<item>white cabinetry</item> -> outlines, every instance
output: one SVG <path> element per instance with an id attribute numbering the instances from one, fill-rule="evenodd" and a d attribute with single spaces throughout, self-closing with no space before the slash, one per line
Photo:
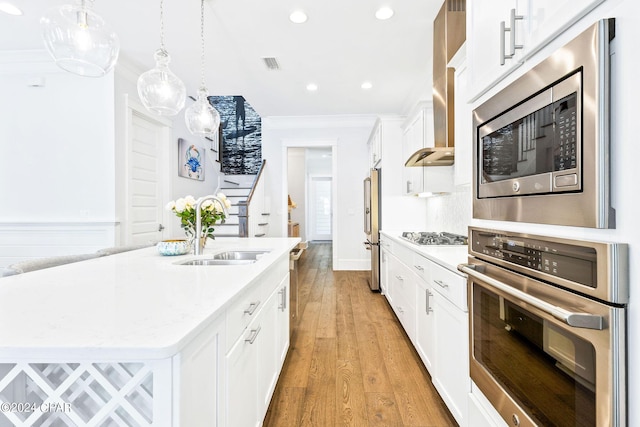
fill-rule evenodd
<path id="1" fill-rule="evenodd" d="M 433 142 L 429 145 L 426 139 L 427 133 L 426 123 L 427 121 L 427 107 L 421 106 L 410 119 L 404 129 L 403 138 L 403 162 L 407 160 L 412 154 L 418 150 L 427 146 L 433 146 Z M 403 194 L 411 195 L 415 195 L 423 191 L 423 167 L 403 167 Z M 432 107 L 430 110 L 432 118 Z"/>
<path id="2" fill-rule="evenodd" d="M 255 426 L 260 425 L 265 415 L 279 375 L 289 343 L 289 317 L 286 299 L 288 295 L 288 270 L 285 270 L 285 277 L 281 279 L 283 271 L 279 269 L 269 274 L 265 279 L 247 291 L 227 311 L 228 331 L 237 330 L 234 324 L 246 324 L 239 335 L 226 337 L 229 348 L 225 358 L 227 369 L 226 383 L 227 421 L 224 425 L 237 426 Z"/>
<path id="3" fill-rule="evenodd" d="M 499 2 L 474 1 L 468 3 L 467 20 L 467 44 L 470 73 L 470 86 L 469 95 L 474 101 L 539 50 L 600 4 L 606 0 L 504 0 Z"/>
<path id="4" fill-rule="evenodd" d="M 525 46 L 525 19 L 516 19 L 512 29 L 511 24 L 512 9 L 515 16 L 523 16 L 525 9 L 525 0 L 503 0 L 499 2 L 472 1 L 468 3 L 467 19 L 467 45 L 469 57 L 470 73 L 470 85 L 471 93 L 478 96 L 503 78 L 521 63 L 523 53 L 522 49 L 514 49 L 514 57 L 503 60 L 503 54 L 510 54 L 512 50 L 511 37 L 515 36 L 515 45 Z M 502 24 L 511 31 L 502 31 Z"/>
<path id="5" fill-rule="evenodd" d="M 415 343 L 416 331 L 416 287 L 417 277 L 405 263 L 407 258 L 412 255 L 405 253 L 406 249 L 394 245 L 393 252 L 386 252 L 386 260 L 388 267 L 388 292 L 385 294 L 389 303 L 399 320 L 411 341 Z"/>
<path id="6" fill-rule="evenodd" d="M 455 147 L 454 182 L 455 186 L 471 184 L 472 180 L 472 163 L 473 145 L 472 120 L 472 110 L 468 101 L 468 82 L 469 74 L 467 64 L 467 56 L 466 45 L 464 43 L 449 63 L 449 67 L 455 68 L 454 77 L 455 91 L 454 95 L 455 121 L 454 125 L 456 138 Z"/>
<path id="7" fill-rule="evenodd" d="M 403 167 L 402 194 L 413 196 L 423 196 L 429 193 L 445 193 L 453 191 L 453 166 L 419 167 Z M 421 103 L 405 125 L 403 133 L 403 164 L 415 152 L 423 148 L 430 148 L 435 146 L 433 125 L 434 121 L 433 114 L 433 106 L 429 103 Z"/>
<path id="8" fill-rule="evenodd" d="M 381 237 L 380 242 L 380 274 L 379 278 L 380 282 L 380 290 L 383 295 L 388 294 L 389 290 L 389 265 L 388 261 L 390 245 L 385 239 Z"/>
<path id="9" fill-rule="evenodd" d="M 418 353 L 427 369 L 433 377 L 434 371 L 435 349 L 435 317 L 433 311 L 433 307 L 432 300 L 434 295 L 430 285 L 430 280 L 422 280 L 418 282 L 417 297 L 417 336 L 415 346 Z M 430 272 L 427 270 L 426 275 Z"/>
<path id="10" fill-rule="evenodd" d="M 464 425 L 467 420 L 467 396 L 470 391 L 471 382 L 469 376 L 468 315 L 466 301 L 466 280 L 462 277 L 441 267 L 434 263 L 431 270 L 433 290 L 430 301 L 433 312 L 433 335 L 435 368 L 432 374 L 432 380 L 436 388 L 449 409 L 460 425 Z"/>
<path id="11" fill-rule="evenodd" d="M 219 351 L 224 341 L 224 316 L 222 316 L 197 337 L 178 355 L 173 358 L 174 372 L 179 373 L 172 381 L 177 389 L 176 395 L 180 396 L 178 413 L 174 415 L 178 421 L 176 425 L 182 426 L 201 425 L 215 425 L 220 418 L 219 407 L 216 403 L 221 398 L 218 385 L 222 376 L 222 364 L 219 358 Z"/>
<path id="12" fill-rule="evenodd" d="M 528 17 L 529 25 L 529 32 L 528 41 L 532 47 L 529 53 L 546 44 L 589 12 L 606 0 L 528 0 L 528 9 L 526 13 Z"/>

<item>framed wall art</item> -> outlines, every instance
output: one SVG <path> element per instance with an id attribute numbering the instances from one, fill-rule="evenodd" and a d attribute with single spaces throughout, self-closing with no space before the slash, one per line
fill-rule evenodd
<path id="1" fill-rule="evenodd" d="M 178 141 L 178 174 L 179 176 L 196 180 L 204 181 L 205 173 L 204 160 L 205 150 L 201 147 L 191 143 L 184 139 L 180 138 Z"/>
<path id="2" fill-rule="evenodd" d="M 257 173 L 260 167 L 262 159 L 261 146 L 261 118 L 243 96 L 209 96 L 209 102 L 219 112 L 221 120 L 218 147 L 221 153 L 221 171 L 226 174 L 252 175 Z"/>

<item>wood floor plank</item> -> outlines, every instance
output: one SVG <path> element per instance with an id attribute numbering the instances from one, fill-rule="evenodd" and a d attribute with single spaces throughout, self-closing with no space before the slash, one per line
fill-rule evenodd
<path id="1" fill-rule="evenodd" d="M 322 301 L 316 334 L 317 337 L 332 338 L 336 338 L 336 289 L 334 285 L 333 274 L 332 272 L 328 272 L 325 276 L 323 286 L 323 292 Z"/>
<path id="2" fill-rule="evenodd" d="M 311 243 L 299 263 L 300 321 L 293 334 L 289 351 L 264 423 L 265 427 L 290 427 L 307 426 L 320 427 L 351 426 L 446 427 L 457 425 L 434 388 L 427 372 L 383 295 L 370 291 L 367 283 L 368 271 L 331 271 L 331 245 Z"/>
<path id="3" fill-rule="evenodd" d="M 444 403 L 433 387 L 422 387 L 426 383 L 431 383 L 430 376 L 419 360 L 419 356 L 406 340 L 388 340 L 381 345 L 383 356 L 383 360 L 392 383 L 398 409 L 406 426 L 455 426 L 456 422 L 444 407 Z"/>
<path id="4" fill-rule="evenodd" d="M 311 367 L 306 392 L 304 397 L 300 422 L 300 426 L 308 426 L 312 427 L 321 426 L 330 426 L 335 424 L 336 418 L 336 340 L 333 338 L 317 338 L 314 348 Z"/>
<path id="5" fill-rule="evenodd" d="M 366 393 L 367 406 L 369 426 L 374 427 L 398 427 L 403 426 L 402 419 L 396 405 L 393 393 Z"/>
<path id="6" fill-rule="evenodd" d="M 274 395 L 273 399 L 264 421 L 263 425 L 268 425 L 274 427 L 290 427 L 300 425 L 300 421 L 302 409 L 302 404 L 306 389 L 302 387 L 281 387 Z"/>
<path id="7" fill-rule="evenodd" d="M 349 360 L 359 360 L 359 351 L 356 333 L 355 332 L 355 323 L 353 315 L 352 303 L 350 294 L 352 283 L 349 279 L 349 274 L 345 272 L 337 272 L 336 316 L 337 354 L 338 359 Z"/>
<path id="8" fill-rule="evenodd" d="M 362 376 L 358 362 L 351 360 L 338 360 L 336 372 L 336 400 L 337 404 L 336 417 L 336 426 L 353 427 L 368 426 L 368 421 L 366 403 L 366 399 L 362 382 Z"/>

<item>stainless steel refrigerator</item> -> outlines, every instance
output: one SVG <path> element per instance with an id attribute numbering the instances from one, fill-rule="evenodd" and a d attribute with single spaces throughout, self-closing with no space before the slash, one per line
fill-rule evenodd
<path id="1" fill-rule="evenodd" d="M 369 279 L 369 286 L 372 291 L 380 291 L 380 285 L 379 279 L 380 265 L 379 231 L 381 222 L 380 179 L 381 169 L 370 169 L 370 176 L 364 180 L 364 231 L 366 235 L 366 241 L 364 242 L 366 249 L 370 251 L 371 257 L 371 275 Z"/>

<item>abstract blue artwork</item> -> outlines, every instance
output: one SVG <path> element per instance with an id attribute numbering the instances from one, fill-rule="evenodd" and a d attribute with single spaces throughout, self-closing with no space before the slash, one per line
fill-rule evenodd
<path id="1" fill-rule="evenodd" d="M 209 102 L 219 112 L 221 120 L 220 127 L 221 140 L 219 142 L 219 148 L 222 152 L 221 159 L 221 171 L 226 174 L 257 174 L 262 160 L 261 149 L 261 118 L 243 96 L 209 96 Z"/>

